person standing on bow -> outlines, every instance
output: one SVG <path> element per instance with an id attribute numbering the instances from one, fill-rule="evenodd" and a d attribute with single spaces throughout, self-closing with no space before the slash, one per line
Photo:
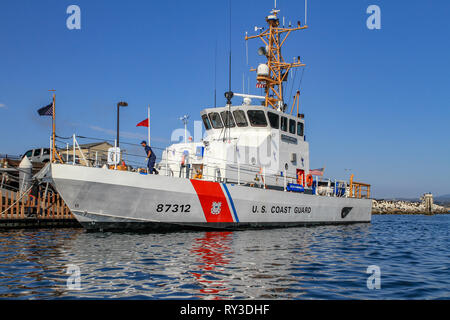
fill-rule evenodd
<path id="1" fill-rule="evenodd" d="M 148 166 L 148 173 L 150 174 L 157 173 L 156 169 L 154 167 L 156 160 L 156 156 L 151 147 L 147 145 L 146 141 L 142 141 L 141 144 L 144 148 L 146 155 L 147 160 L 148 158 L 147 168 Z"/>

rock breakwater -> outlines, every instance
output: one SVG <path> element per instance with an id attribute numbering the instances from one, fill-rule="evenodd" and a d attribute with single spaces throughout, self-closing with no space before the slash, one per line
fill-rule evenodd
<path id="1" fill-rule="evenodd" d="M 426 206 L 424 202 L 397 201 L 391 200 L 373 200 L 372 209 L 372 214 L 429 214 Z M 432 213 L 437 214 L 448 213 L 450 209 L 446 207 L 435 204 L 432 204 Z"/>

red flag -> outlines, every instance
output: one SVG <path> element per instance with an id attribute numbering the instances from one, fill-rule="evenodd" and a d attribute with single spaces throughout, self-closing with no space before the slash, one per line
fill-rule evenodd
<path id="1" fill-rule="evenodd" d="M 136 125 L 137 127 L 140 126 L 149 127 L 149 118 L 146 119 L 142 121 Z"/>

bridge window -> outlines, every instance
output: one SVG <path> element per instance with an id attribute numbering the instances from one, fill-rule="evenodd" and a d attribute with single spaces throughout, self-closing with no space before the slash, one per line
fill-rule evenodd
<path id="1" fill-rule="evenodd" d="M 286 117 L 281 117 L 281 130 L 286 132 L 287 130 L 287 124 L 288 122 Z"/>
<path id="2" fill-rule="evenodd" d="M 301 122 L 297 122 L 297 135 L 302 136 L 304 135 L 304 124 Z"/>
<path id="3" fill-rule="evenodd" d="M 215 112 L 213 112 L 209 114 L 209 117 L 211 121 L 213 128 L 218 129 L 219 129 L 223 128 L 223 124 L 221 119 L 219 113 Z"/>
<path id="4" fill-rule="evenodd" d="M 289 122 L 289 133 L 294 134 L 295 134 L 296 128 L 296 121 L 292 119 L 290 119 Z"/>
<path id="5" fill-rule="evenodd" d="M 236 123 L 238 127 L 244 127 L 248 126 L 248 123 L 245 114 L 245 112 L 241 110 L 234 110 L 233 113 Z"/>
<path id="6" fill-rule="evenodd" d="M 258 110 L 248 110 L 247 112 L 251 125 L 257 127 L 265 127 L 267 126 L 267 122 L 264 111 Z"/>
<path id="7" fill-rule="evenodd" d="M 210 130 L 211 128 L 211 124 L 206 114 L 202 116 L 203 123 L 205 127 L 206 130 Z"/>
<path id="8" fill-rule="evenodd" d="M 235 123 L 230 111 L 222 111 L 221 114 L 223 122 L 227 128 L 234 127 L 235 127 Z"/>
<path id="9" fill-rule="evenodd" d="M 271 127 L 275 129 L 279 129 L 279 115 L 271 112 L 269 112 L 267 113 L 269 121 Z"/>

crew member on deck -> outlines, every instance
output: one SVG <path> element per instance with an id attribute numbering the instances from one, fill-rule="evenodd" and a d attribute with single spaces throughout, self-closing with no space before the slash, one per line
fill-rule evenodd
<path id="1" fill-rule="evenodd" d="M 154 171 L 157 175 L 157 173 L 156 169 L 154 167 L 156 160 L 156 156 L 152 150 L 150 146 L 147 145 L 146 141 L 142 141 L 141 144 L 144 147 L 147 159 L 148 159 L 147 168 L 148 166 L 148 172 L 149 174 L 153 174 Z"/>

